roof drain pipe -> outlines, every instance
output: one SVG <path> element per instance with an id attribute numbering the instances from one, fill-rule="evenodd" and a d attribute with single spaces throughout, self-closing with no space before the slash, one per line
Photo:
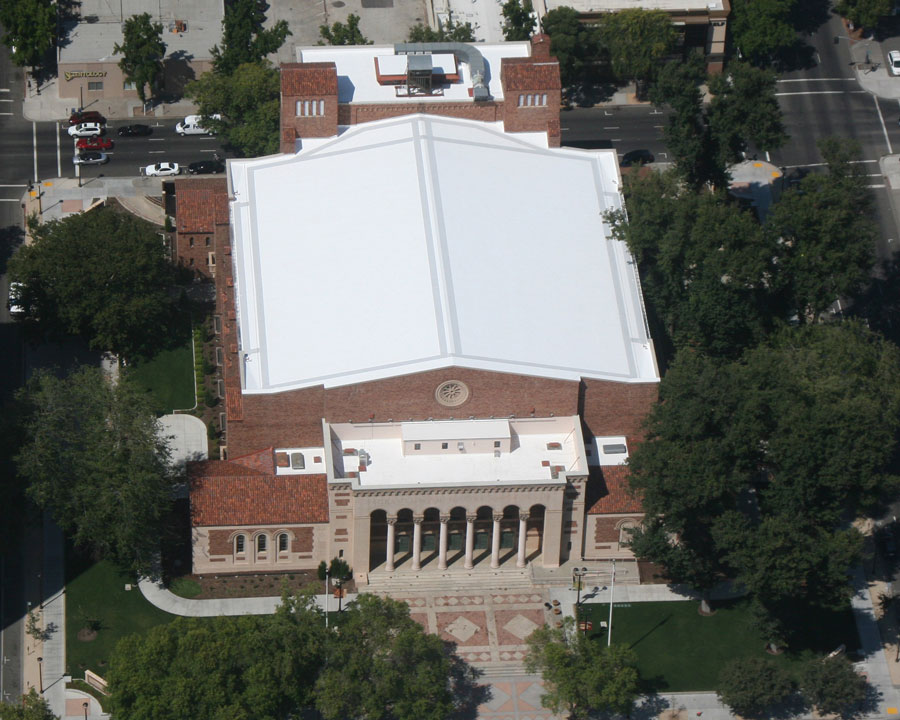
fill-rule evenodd
<path id="1" fill-rule="evenodd" d="M 473 97 L 475 101 L 486 102 L 492 99 L 485 81 L 485 61 L 480 51 L 473 46 L 465 43 L 452 42 L 450 43 L 398 43 L 393 46 L 396 55 L 419 54 L 452 53 L 469 66 L 473 85 Z"/>

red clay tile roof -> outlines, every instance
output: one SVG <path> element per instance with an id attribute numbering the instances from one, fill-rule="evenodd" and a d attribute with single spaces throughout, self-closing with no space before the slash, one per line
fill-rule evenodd
<path id="1" fill-rule="evenodd" d="M 213 190 L 206 188 L 195 188 L 185 184 L 176 184 L 176 197 L 177 231 L 182 232 L 188 232 L 211 233 L 214 229 L 215 211 L 215 203 Z"/>
<path id="2" fill-rule="evenodd" d="M 234 462 L 222 461 L 208 461 L 193 467 L 190 497 L 192 527 L 306 523 L 327 523 L 329 519 L 326 475 L 291 475 L 277 476 L 261 474 Z"/>
<path id="3" fill-rule="evenodd" d="M 271 475 L 275 475 L 274 450 L 273 446 L 262 450 L 237 457 L 231 458 L 231 462 L 241 465 L 262 474 Z"/>
<path id="4" fill-rule="evenodd" d="M 632 512 L 643 512 L 640 499 L 630 493 L 627 479 L 628 469 L 624 464 L 617 466 L 591 467 L 588 482 L 587 499 L 589 506 L 588 514 L 608 514 Z"/>
<path id="5" fill-rule="evenodd" d="M 338 86 L 336 66 L 334 62 L 321 62 L 319 63 L 290 63 L 281 65 L 281 91 L 283 95 L 292 96 L 319 96 L 338 95 Z"/>
<path id="6" fill-rule="evenodd" d="M 218 225 L 228 225 L 230 220 L 229 214 L 228 199 L 227 191 L 225 192 L 220 192 L 215 194 L 215 223 Z"/>
<path id="7" fill-rule="evenodd" d="M 534 91 L 561 88 L 559 64 L 556 60 L 535 60 L 531 58 L 502 58 L 501 63 L 501 76 L 505 92 L 516 91 Z"/>
<path id="8" fill-rule="evenodd" d="M 239 387 L 226 388 L 226 404 L 227 420 L 232 421 L 239 421 L 243 419 L 243 413 L 242 394 Z"/>

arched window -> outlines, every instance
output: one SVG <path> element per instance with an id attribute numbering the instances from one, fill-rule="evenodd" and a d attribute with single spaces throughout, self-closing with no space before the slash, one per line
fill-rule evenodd
<path id="1" fill-rule="evenodd" d="M 267 546 L 267 536 L 262 534 L 256 537 L 257 552 L 262 553 L 266 552 Z"/>
<path id="2" fill-rule="evenodd" d="M 632 539 L 632 534 L 630 531 L 637 527 L 637 523 L 633 520 L 623 520 L 619 526 L 619 545 L 627 545 Z"/>
<path id="3" fill-rule="evenodd" d="M 289 547 L 288 542 L 288 533 L 281 533 L 278 538 L 278 552 L 287 552 Z"/>
<path id="4" fill-rule="evenodd" d="M 245 553 L 245 536 L 242 534 L 240 534 L 235 537 L 234 544 L 235 542 L 235 553 L 239 555 Z"/>

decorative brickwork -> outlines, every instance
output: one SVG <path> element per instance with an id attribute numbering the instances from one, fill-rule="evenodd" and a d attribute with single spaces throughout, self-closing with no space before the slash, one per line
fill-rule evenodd
<path id="1" fill-rule="evenodd" d="M 309 527 L 297 527 L 291 529 L 294 533 L 294 537 L 291 544 L 291 552 L 298 553 L 312 553 L 314 545 L 314 535 L 313 528 Z"/>

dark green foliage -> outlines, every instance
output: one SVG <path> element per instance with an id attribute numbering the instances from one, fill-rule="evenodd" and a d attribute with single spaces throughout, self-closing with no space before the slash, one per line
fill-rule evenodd
<path id="1" fill-rule="evenodd" d="M 559 629 L 544 626 L 536 630 L 528 639 L 528 653 L 525 664 L 529 673 L 540 673 L 544 681 L 545 693 L 541 699 L 542 705 L 557 714 L 566 711 L 572 720 L 582 720 L 600 712 L 628 716 L 640 691 L 635 652 L 625 645 L 614 644 L 609 647 L 604 643 L 589 639 L 576 629 L 572 618 L 566 618 L 563 628 Z"/>
<path id="2" fill-rule="evenodd" d="M 54 44 L 56 38 L 57 4 L 48 0 L 4 0 L 0 5 L 0 24 L 4 28 L 3 43 L 10 48 L 12 62 L 18 66 L 37 66 L 48 51 Z"/>
<path id="3" fill-rule="evenodd" d="M 672 52 L 677 38 L 677 33 L 668 14 L 661 10 L 647 10 L 640 8 L 633 8 L 605 14 L 599 26 L 599 36 L 602 46 L 608 55 L 613 74 L 619 79 L 649 81 L 655 76 L 660 66 L 660 61 Z"/>
<path id="4" fill-rule="evenodd" d="M 861 704 L 865 700 L 867 692 L 867 681 L 853 667 L 844 655 L 831 658 L 821 659 L 817 658 L 808 662 L 801 672 L 800 681 L 800 689 L 807 702 L 813 706 L 820 715 L 842 714 Z"/>
<path id="5" fill-rule="evenodd" d="M 736 713 L 746 717 L 764 716 L 770 708 L 788 699 L 793 691 L 793 684 L 790 678 L 781 667 L 766 659 L 750 657 L 733 661 L 724 666 L 721 672 L 717 692 L 719 699 Z"/>
<path id="6" fill-rule="evenodd" d="M 685 62 L 670 62 L 663 67 L 649 95 L 655 105 L 669 105 L 674 111 L 664 132 L 666 143 L 675 158 L 678 173 L 689 186 L 697 188 L 710 184 L 718 188 L 724 187 L 727 181 L 727 167 L 742 158 L 749 141 L 762 150 L 779 148 L 786 140 L 779 107 L 775 95 L 775 74 L 738 62 L 730 64 L 728 75 L 706 77 L 702 57 L 696 53 Z M 699 86 L 705 80 L 714 96 L 710 104 L 704 107 Z"/>
<path id="7" fill-rule="evenodd" d="M 791 22 L 791 15 L 797 0 L 734 0 L 732 7 L 732 16 L 730 27 L 735 44 L 744 58 L 758 67 L 765 67 L 771 64 L 778 53 L 788 48 L 796 42 L 796 31 Z"/>
<path id="8" fill-rule="evenodd" d="M 223 30 L 221 48 L 218 44 L 210 50 L 213 60 L 214 72 L 224 75 L 231 75 L 241 64 L 261 62 L 269 54 L 277 52 L 291 32 L 286 21 L 280 20 L 270 29 L 263 29 L 266 16 L 264 10 L 265 5 L 258 0 L 236 0 L 226 4 L 224 18 L 222 24 Z"/>
<path id="9" fill-rule="evenodd" d="M 549 11 L 542 19 L 542 30 L 551 37 L 551 54 L 559 60 L 562 86 L 565 88 L 571 86 L 582 74 L 586 65 L 596 58 L 599 52 L 596 30 L 582 23 L 574 9 L 563 6 Z"/>
<path id="10" fill-rule="evenodd" d="M 28 320 L 52 334 L 79 334 L 85 337 L 94 349 L 109 351 L 127 358 L 141 354 L 148 355 L 165 345 L 174 310 L 168 291 L 173 278 L 173 270 L 155 228 L 145 221 L 111 208 L 99 208 L 90 212 L 33 226 L 34 242 L 21 247 L 8 263 L 10 278 L 24 284 L 23 305 L 28 309 Z"/>
<path id="11" fill-rule="evenodd" d="M 157 436 L 157 422 L 145 396 L 128 383 L 111 384 L 100 369 L 84 367 L 62 380 L 43 372 L 35 374 L 18 396 L 23 409 L 26 438 L 16 459 L 19 476 L 28 483 L 27 493 L 38 505 L 50 511 L 54 519 L 76 544 L 91 548 L 95 553 L 137 573 L 150 573 L 172 496 L 167 444 Z"/>
<path id="12" fill-rule="evenodd" d="M 880 18 L 890 15 L 894 6 L 893 0 L 840 0 L 835 7 L 836 12 L 847 18 L 857 27 L 873 28 L 877 25 Z"/>
<path id="13" fill-rule="evenodd" d="M 839 297 L 853 297 L 869 280 L 873 263 L 877 228 L 873 219 L 873 197 L 867 186 L 863 166 L 853 162 L 861 155 L 858 143 L 827 138 L 820 141 L 819 146 L 828 168 L 826 174 L 811 174 L 804 179 L 797 190 L 788 192 L 775 207 L 766 229 L 771 237 L 777 238 L 780 248 L 780 282 L 791 307 L 797 313 L 799 322 L 814 321 Z"/>
<path id="14" fill-rule="evenodd" d="M 326 720 L 344 720 L 348 718 L 371 720 L 444 720 L 455 708 L 454 694 L 449 679 L 451 668 L 450 655 L 439 637 L 425 633 L 421 626 L 409 617 L 409 607 L 403 602 L 362 594 L 343 614 L 339 632 L 329 638 L 328 651 L 315 683 L 315 706 Z"/>
<path id="15" fill-rule="evenodd" d="M 443 24 L 436 30 L 422 23 L 417 24 L 409 29 L 407 41 L 418 43 L 451 42 L 474 42 L 476 38 L 474 28 L 470 22 L 461 23 L 454 21 L 451 15 L 445 24 Z"/>
<path id="16" fill-rule="evenodd" d="M 321 39 L 318 44 L 323 45 L 366 45 L 373 44 L 362 33 L 359 27 L 360 16 L 352 13 L 348 17 L 346 23 L 336 22 L 330 27 L 326 25 L 322 25 L 319 27 Z"/>
<path id="17" fill-rule="evenodd" d="M 311 703 L 312 685 L 323 657 L 325 641 L 323 625 L 314 611 L 296 604 L 281 608 L 274 616 L 250 616 L 206 618 L 179 618 L 168 624 L 156 627 L 144 635 L 132 635 L 120 641 L 111 660 L 108 676 L 114 714 L 134 720 L 175 720 L 189 716 L 198 718 L 279 720 Z"/>
<path id="18" fill-rule="evenodd" d="M 773 643 L 784 639 L 803 624 L 805 609 L 812 605 L 834 609 L 845 605 L 850 595 L 846 574 L 861 552 L 860 536 L 843 524 L 898 484 L 889 472 L 900 428 L 900 350 L 857 323 L 787 328 L 736 361 L 721 363 L 688 351 L 680 353 L 660 387 L 661 402 L 648 418 L 648 438 L 631 456 L 631 485 L 641 496 L 651 521 L 634 545 L 644 557 L 666 563 L 673 580 L 708 588 L 718 573 L 739 579 L 756 600 L 764 617 L 775 620 L 767 632 Z M 677 536 L 678 546 L 664 541 Z"/>
<path id="19" fill-rule="evenodd" d="M 536 21 L 532 0 L 506 0 L 502 6 L 504 40 L 509 41 L 520 41 L 529 40 L 534 32 L 536 25 Z"/>
<path id="20" fill-rule="evenodd" d="M 280 102 L 280 73 L 266 61 L 262 61 L 240 64 L 230 73 L 209 72 L 187 85 L 185 94 L 197 103 L 204 118 L 204 126 L 218 134 L 228 146 L 243 156 L 261 156 L 278 152 L 279 146 Z M 214 114 L 222 115 L 222 120 L 213 119 Z"/>
<path id="21" fill-rule="evenodd" d="M 27 694 L 22 697 L 21 703 L 14 704 L 0 701 L 0 720 L 58 720 L 57 716 L 53 714 L 47 702 L 43 696 L 39 695 L 36 689 L 32 686 Z"/>
<path id="22" fill-rule="evenodd" d="M 139 96 L 143 103 L 148 99 L 146 91 L 149 86 L 151 97 L 155 95 L 159 79 L 163 72 L 163 60 L 167 46 L 162 39 L 162 24 L 153 22 L 149 12 L 127 18 L 123 27 L 123 43 L 114 45 L 114 53 L 124 55 L 118 64 L 128 81 L 134 82 Z"/>

